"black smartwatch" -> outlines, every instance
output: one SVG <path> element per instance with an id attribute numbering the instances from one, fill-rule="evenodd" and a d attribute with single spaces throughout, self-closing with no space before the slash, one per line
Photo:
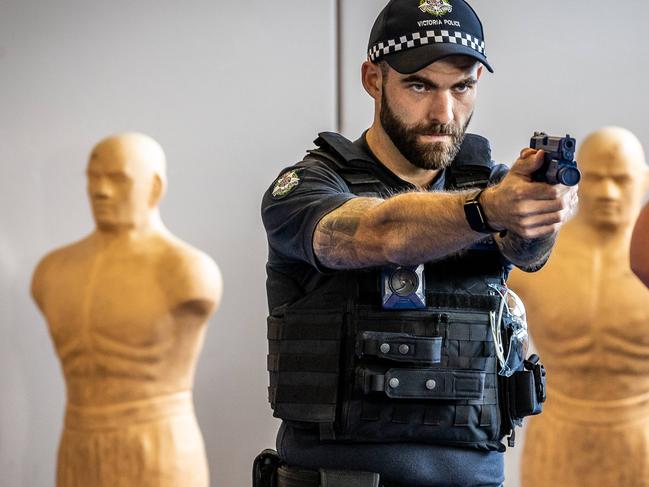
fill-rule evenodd
<path id="1" fill-rule="evenodd" d="M 482 189 L 472 195 L 468 196 L 464 204 L 464 210 L 467 222 L 472 230 L 482 233 L 499 233 L 500 231 L 491 227 L 487 221 L 485 213 L 480 203 L 479 199 L 484 189 Z"/>

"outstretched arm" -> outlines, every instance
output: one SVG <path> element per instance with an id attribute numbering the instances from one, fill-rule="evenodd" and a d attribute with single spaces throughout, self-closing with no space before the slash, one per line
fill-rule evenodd
<path id="1" fill-rule="evenodd" d="M 496 236 L 496 242 L 502 253 L 508 260 L 526 272 L 534 272 L 540 269 L 548 260 L 555 243 L 557 235 L 561 227 L 573 214 L 578 202 L 577 187 L 570 188 L 562 185 L 540 185 L 529 180 L 530 168 L 539 166 L 543 160 L 542 152 L 535 154 L 528 148 L 521 153 L 522 158 L 529 156 L 538 160 L 531 160 L 532 165 L 515 164 L 508 175 L 499 186 L 498 191 L 493 188 L 485 191 L 484 199 L 488 201 L 486 208 L 492 212 L 486 215 L 496 222 L 510 221 L 509 225 L 503 224 L 508 231 L 505 237 Z M 532 198 L 525 192 L 524 187 L 534 194 Z M 529 185 L 520 185 L 520 179 L 527 181 Z M 511 213 L 517 216 L 518 220 L 511 221 Z"/>
<path id="2" fill-rule="evenodd" d="M 317 225 L 313 240 L 314 253 L 322 264 L 333 269 L 359 268 L 390 263 L 410 265 L 437 260 L 461 250 L 486 236 L 472 230 L 466 221 L 463 206 L 468 192 L 413 193 L 399 194 L 386 200 L 371 198 L 355 198 L 325 216 Z M 482 204 L 491 227 L 515 234 L 497 240 L 504 255 L 517 265 L 524 267 L 540 266 L 547 259 L 560 226 L 566 221 L 575 201 L 571 189 L 531 182 L 530 174 L 542 164 L 542 153 L 529 149 L 523 152 L 503 181 L 483 193 Z"/>
<path id="3" fill-rule="evenodd" d="M 649 287 L 649 203 L 642 211 L 633 231 L 630 254 L 631 262 L 631 269 L 646 286 Z"/>
<path id="4" fill-rule="evenodd" d="M 470 229 L 464 217 L 463 204 L 467 193 L 418 193 L 414 192 L 395 196 L 386 200 L 370 198 L 355 198 L 324 217 L 318 225 L 314 237 L 314 251 L 320 262 L 330 269 L 360 268 L 391 263 L 409 265 L 438 259 L 466 247 L 485 236 Z"/>

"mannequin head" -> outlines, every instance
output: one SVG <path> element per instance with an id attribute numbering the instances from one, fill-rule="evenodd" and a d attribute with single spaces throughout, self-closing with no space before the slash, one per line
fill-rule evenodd
<path id="1" fill-rule="evenodd" d="M 579 186 L 579 212 L 577 218 L 599 231 L 613 231 L 629 229 L 634 222 L 640 209 L 643 196 L 649 187 L 649 171 L 646 164 L 643 149 L 638 139 L 628 130 L 617 127 L 606 127 L 589 135 L 580 146 L 577 156 L 577 160 L 583 176 Z"/>
<path id="2" fill-rule="evenodd" d="M 142 228 L 150 224 L 154 218 L 159 218 L 158 205 L 166 186 L 166 164 L 164 152 L 159 144 L 147 135 L 136 133 L 126 133 L 108 137 L 97 144 L 91 152 L 87 168 L 88 192 L 96 225 L 100 231 L 115 232 Z"/>

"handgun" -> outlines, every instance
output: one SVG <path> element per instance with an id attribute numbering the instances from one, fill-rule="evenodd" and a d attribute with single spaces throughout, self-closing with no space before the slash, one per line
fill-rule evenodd
<path id="1" fill-rule="evenodd" d="M 578 184 L 581 178 L 581 174 L 574 159 L 576 147 L 576 140 L 568 135 L 564 137 L 558 137 L 550 136 L 543 132 L 535 132 L 531 139 L 530 148 L 544 151 L 544 162 L 542 166 L 532 174 L 532 180 L 546 183 L 554 185 L 561 184 L 568 186 L 574 186 Z"/>

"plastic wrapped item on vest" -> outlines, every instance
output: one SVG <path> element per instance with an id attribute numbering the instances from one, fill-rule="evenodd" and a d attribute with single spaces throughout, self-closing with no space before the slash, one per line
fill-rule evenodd
<path id="1" fill-rule="evenodd" d="M 525 307 L 518 295 L 504 285 L 490 285 L 498 294 L 501 300 L 497 314 L 492 312 L 490 317 L 496 352 L 500 366 L 499 375 L 507 377 L 511 377 L 516 372 L 523 370 L 529 347 L 529 338 Z"/>

